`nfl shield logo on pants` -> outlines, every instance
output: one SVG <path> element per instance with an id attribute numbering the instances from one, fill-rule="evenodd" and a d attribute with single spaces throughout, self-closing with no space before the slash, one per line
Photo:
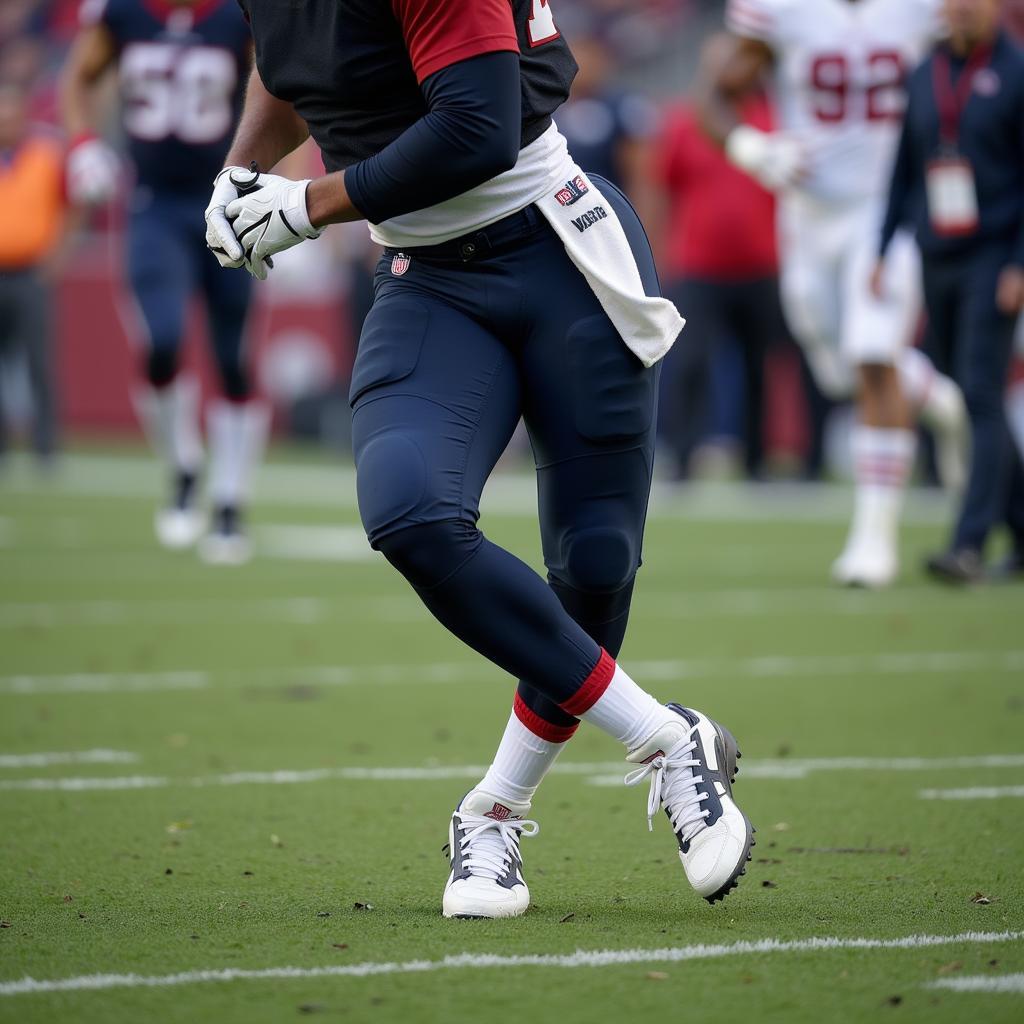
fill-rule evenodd
<path id="1" fill-rule="evenodd" d="M 400 276 L 405 274 L 410 265 L 410 259 L 405 253 L 398 253 L 393 257 L 391 265 L 391 273 L 395 276 Z"/>

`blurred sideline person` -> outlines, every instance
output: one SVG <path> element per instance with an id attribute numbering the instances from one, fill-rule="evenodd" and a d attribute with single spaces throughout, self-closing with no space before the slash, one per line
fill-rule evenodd
<path id="1" fill-rule="evenodd" d="M 27 369 L 32 401 L 31 445 L 42 466 L 48 464 L 57 452 L 58 418 L 52 356 L 53 278 L 61 259 L 68 223 L 65 198 L 63 146 L 56 137 L 33 128 L 28 121 L 29 94 L 22 84 L 0 82 L 0 362 L 22 354 Z M 3 391 L 0 387 L 0 459 L 7 449 L 7 418 L 2 407 Z"/>
<path id="2" fill-rule="evenodd" d="M 241 105 L 245 78 L 251 62 L 251 41 L 246 23 L 234 0 L 86 0 L 82 8 L 82 28 L 72 47 L 62 77 L 60 98 L 65 125 L 72 142 L 68 157 L 68 188 L 73 199 L 90 203 L 108 202 L 119 187 L 118 158 L 98 136 L 94 94 L 107 74 L 117 69 L 122 121 L 135 177 L 129 200 L 126 273 L 140 313 L 146 342 L 143 371 L 147 385 L 136 396 L 136 407 L 154 447 L 167 464 L 171 479 L 170 500 L 155 518 L 157 539 L 168 548 L 187 548 L 200 539 L 206 523 L 198 507 L 198 480 L 203 464 L 197 381 L 177 375 L 187 310 L 194 291 L 201 291 L 223 394 L 209 409 L 211 525 L 198 550 L 209 562 L 238 563 L 250 557 L 243 519 L 251 473 L 262 452 L 268 424 L 268 409 L 254 399 L 243 347 L 243 335 L 251 290 L 248 276 L 221 274 L 209 258 L 204 239 L 203 216 L 211 180 L 221 167 Z"/>
<path id="3" fill-rule="evenodd" d="M 1024 304 L 1024 55 L 1000 28 L 1001 0 L 943 0 L 949 36 L 914 73 L 909 82 L 909 101 L 890 189 L 888 208 L 881 235 L 880 259 L 871 280 L 876 294 L 884 298 L 891 241 L 901 225 L 912 224 L 923 254 L 924 290 L 935 357 L 952 370 L 964 390 L 972 432 L 972 455 L 969 481 L 948 550 L 927 560 L 930 573 L 949 582 L 972 582 L 983 577 L 983 547 L 993 526 L 1004 516 L 1013 534 L 1015 560 L 1024 557 L 1024 479 L 1020 457 L 1008 430 L 1005 402 L 1016 323 Z"/>
<path id="4" fill-rule="evenodd" d="M 697 114 L 689 104 L 678 104 L 665 112 L 655 163 L 655 177 L 663 192 L 666 209 L 658 235 L 661 245 L 659 269 L 666 282 L 666 292 L 689 317 L 688 327 L 668 357 L 661 388 L 666 439 L 673 450 L 680 476 L 688 476 L 690 459 L 702 437 L 709 412 L 712 364 L 716 348 L 734 338 L 742 351 L 745 393 L 744 462 L 747 476 L 758 478 L 763 468 L 764 361 L 767 349 L 787 336 L 780 305 L 773 196 L 748 175 L 731 165 L 702 129 Z M 762 93 L 744 98 L 741 109 L 742 120 L 767 132 L 771 121 L 770 106 Z M 722 34 L 706 43 L 702 60 L 714 62 L 732 45 Z"/>
<path id="5" fill-rule="evenodd" d="M 823 391 L 836 399 L 855 391 L 860 419 L 852 436 L 856 489 L 852 522 L 845 547 L 832 569 L 839 583 L 883 588 L 898 574 L 898 528 L 904 488 L 915 457 L 914 412 L 939 432 L 940 460 L 946 480 L 955 485 L 963 479 L 962 450 L 966 417 L 959 389 L 910 344 L 920 320 L 919 266 L 913 239 L 905 232 L 894 241 L 885 302 L 874 298 L 868 284 L 877 248 L 877 231 L 883 217 L 885 180 L 898 137 L 906 74 L 921 58 L 938 30 L 937 0 L 729 0 L 726 20 L 734 38 L 733 52 L 701 87 L 704 124 L 733 162 L 779 193 L 778 219 L 783 305 L 792 331 L 802 345 Z M 738 122 L 737 103 L 768 77 L 772 80 L 779 129 L 768 133 Z"/>
<path id="6" fill-rule="evenodd" d="M 581 166 L 615 184 L 637 205 L 646 195 L 649 180 L 651 147 L 658 125 L 658 110 L 646 97 L 617 86 L 613 83 L 614 57 L 608 44 L 596 31 L 581 35 L 573 34 L 573 48 L 579 68 L 569 99 L 557 112 L 556 122 L 570 149 Z"/>

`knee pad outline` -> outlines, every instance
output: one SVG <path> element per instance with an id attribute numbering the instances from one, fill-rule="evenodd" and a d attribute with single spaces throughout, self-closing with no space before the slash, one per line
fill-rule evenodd
<path id="1" fill-rule="evenodd" d="M 638 546 L 626 530 L 612 526 L 592 526 L 573 531 L 564 541 L 563 558 L 567 584 L 575 589 L 586 592 L 612 593 L 627 585 L 635 575 L 639 564 Z"/>

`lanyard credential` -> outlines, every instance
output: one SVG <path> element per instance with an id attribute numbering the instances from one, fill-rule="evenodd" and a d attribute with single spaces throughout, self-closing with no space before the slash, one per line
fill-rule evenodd
<path id="1" fill-rule="evenodd" d="M 976 74 L 989 64 L 992 53 L 991 45 L 978 48 L 973 52 L 955 84 L 953 80 L 951 61 L 947 52 L 941 48 L 936 50 L 933 61 L 933 87 L 940 120 L 940 135 L 943 148 L 953 150 L 957 148 L 962 117 L 970 98 Z"/>
<path id="2" fill-rule="evenodd" d="M 933 59 L 933 88 L 940 121 L 940 142 L 938 154 L 928 162 L 926 170 L 926 194 L 932 229 L 938 237 L 952 238 L 973 236 L 979 227 L 979 210 L 974 170 L 969 160 L 959 150 L 961 119 L 969 102 L 976 75 L 990 62 L 992 47 L 979 47 L 971 55 L 957 81 L 953 82 L 951 62 L 945 49 L 937 49 Z"/>

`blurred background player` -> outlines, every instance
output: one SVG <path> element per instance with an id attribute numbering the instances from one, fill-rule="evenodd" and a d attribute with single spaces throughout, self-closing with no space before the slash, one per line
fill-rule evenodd
<path id="1" fill-rule="evenodd" d="M 685 479 L 691 472 L 691 460 L 704 436 L 712 413 L 714 365 L 724 346 L 734 342 L 741 352 L 743 406 L 740 423 L 745 473 L 752 480 L 762 476 L 764 456 L 763 440 L 765 355 L 769 346 L 787 337 L 779 302 L 773 196 L 756 181 L 730 164 L 704 132 L 692 103 L 676 102 L 663 117 L 654 172 L 663 192 L 664 214 L 655 221 L 656 253 L 667 296 L 688 313 L 689 325 L 667 357 L 661 383 L 663 441 L 670 447 L 677 475 Z M 772 113 L 764 93 L 754 93 L 742 100 L 742 121 L 768 131 Z M 712 36 L 704 48 L 703 61 L 717 62 L 731 42 L 725 35 Z"/>
<path id="2" fill-rule="evenodd" d="M 185 548 L 199 540 L 205 524 L 197 506 L 197 484 L 203 461 L 197 383 L 177 374 L 188 305 L 197 288 L 202 292 L 223 394 L 209 409 L 211 527 L 198 549 L 206 561 L 243 562 L 250 554 L 242 519 L 251 471 L 262 450 L 268 423 L 267 408 L 253 399 L 243 351 L 243 334 L 252 280 L 246 275 L 223 274 L 205 248 L 203 214 L 211 182 L 222 165 L 238 115 L 251 57 L 250 33 L 235 0 L 87 0 L 82 9 L 82 28 L 71 49 L 61 82 L 61 107 L 71 146 L 68 156 L 68 188 L 73 200 L 92 203 L 107 202 L 119 186 L 118 159 L 99 136 L 94 92 L 108 73 L 117 69 L 122 121 L 135 176 L 129 207 L 126 272 L 146 330 L 144 373 L 147 385 L 136 397 L 137 410 L 156 450 L 168 465 L 172 479 L 170 501 L 156 516 L 157 539 L 168 548 Z"/>
<path id="3" fill-rule="evenodd" d="M 615 79 L 616 63 L 613 50 L 597 25 L 589 25 L 579 32 L 563 29 L 571 35 L 579 72 L 572 86 L 570 98 L 557 112 L 556 123 L 580 165 L 618 186 L 636 206 L 643 207 L 649 196 L 651 144 L 658 128 L 658 111 L 654 104 L 640 93 L 625 88 Z"/>
<path id="4" fill-rule="evenodd" d="M 40 130 L 29 122 L 27 89 L 18 82 L 0 80 L 0 293 L 0 371 L 22 364 L 27 372 L 32 409 L 31 445 L 41 464 L 48 465 L 56 450 L 58 426 L 52 356 L 52 280 L 61 260 L 67 236 L 63 147 L 52 131 Z M 6 451 L 9 416 L 4 408 L 5 384 L 0 373 L 0 459 Z"/>
<path id="5" fill-rule="evenodd" d="M 791 328 L 803 346 L 823 392 L 838 398 L 855 391 L 860 415 L 852 440 L 856 493 L 852 523 L 844 550 L 833 566 L 833 577 L 843 584 L 882 587 L 892 582 L 898 573 L 898 526 L 904 488 L 916 454 L 913 413 L 918 411 L 939 436 L 942 468 L 949 483 L 960 484 L 965 411 L 959 390 L 910 345 L 919 324 L 921 307 L 918 259 L 911 235 L 901 232 L 891 246 L 884 302 L 873 297 L 869 284 L 885 197 L 885 183 L 896 145 L 905 98 L 904 77 L 918 63 L 938 31 L 937 0 L 729 0 L 726 20 L 735 44 L 708 74 L 701 95 L 704 124 L 732 161 L 779 194 L 778 220 L 783 305 Z M 771 76 L 779 130 L 768 133 L 739 121 L 738 103 Z"/>

